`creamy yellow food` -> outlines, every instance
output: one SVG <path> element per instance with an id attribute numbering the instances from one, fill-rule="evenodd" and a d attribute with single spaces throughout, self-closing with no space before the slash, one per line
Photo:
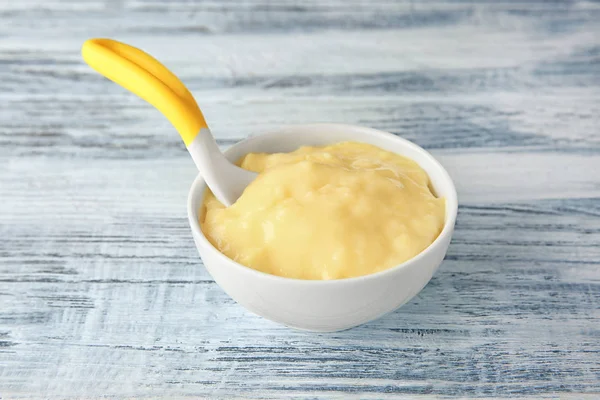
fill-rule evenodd
<path id="1" fill-rule="evenodd" d="M 243 168 L 260 173 L 257 179 L 249 185 L 235 204 L 226 208 L 209 191 L 202 206 L 200 221 L 202 230 L 211 243 L 220 251 L 240 264 L 271 274 L 297 279 L 326 280 L 360 276 L 388 269 L 412 258 L 429 246 L 438 236 L 444 225 L 445 201 L 432 194 L 427 173 L 414 161 L 371 145 L 353 142 L 344 142 L 322 147 L 303 147 L 291 153 L 263 154 L 251 153 L 242 158 L 238 164 Z"/>

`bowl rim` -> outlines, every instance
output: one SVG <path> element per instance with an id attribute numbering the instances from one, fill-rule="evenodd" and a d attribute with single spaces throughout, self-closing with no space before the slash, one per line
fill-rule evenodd
<path id="1" fill-rule="evenodd" d="M 445 239 L 452 235 L 458 211 L 458 201 L 456 188 L 452 179 L 447 171 L 440 162 L 427 151 L 420 146 L 406 139 L 388 132 L 358 125 L 334 123 L 315 123 L 313 124 L 295 124 L 285 125 L 275 130 L 262 134 L 250 136 L 236 143 L 225 150 L 225 154 L 238 147 L 245 145 L 250 142 L 260 140 L 270 136 L 280 136 L 290 130 L 295 131 L 309 129 L 346 128 L 354 130 L 358 129 L 366 135 L 383 136 L 399 142 L 415 151 L 420 153 L 436 168 L 441 172 L 441 180 L 449 184 L 450 192 L 445 198 L 450 207 L 446 207 L 448 214 L 445 219 L 443 228 L 439 235 L 428 247 L 412 258 L 402 263 L 390 268 L 370 274 L 355 277 L 327 280 L 313 280 L 283 277 L 256 270 L 241 264 L 231 259 L 214 247 L 204 234 L 200 226 L 199 219 L 194 217 L 197 212 L 193 203 L 194 194 L 199 190 L 205 190 L 207 186 L 199 172 L 191 185 L 188 195 L 187 202 L 188 221 L 193 234 L 200 242 L 198 246 L 207 251 L 213 256 L 230 265 L 241 272 L 253 274 L 258 278 L 271 280 L 282 283 L 308 285 L 338 285 L 361 282 L 378 279 L 402 270 L 419 261 L 441 244 Z M 200 194 L 202 200 L 205 194 Z"/>

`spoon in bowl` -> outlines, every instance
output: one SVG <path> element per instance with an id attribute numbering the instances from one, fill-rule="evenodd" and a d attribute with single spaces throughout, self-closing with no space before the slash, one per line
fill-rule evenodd
<path id="1" fill-rule="evenodd" d="M 257 174 L 238 167 L 225 158 L 219 149 L 216 142 L 207 125 L 203 115 L 191 93 L 177 77 L 156 59 L 139 49 L 111 39 L 90 39 L 83 44 L 82 55 L 86 63 L 102 75 L 142 98 L 159 110 L 172 124 L 179 133 L 185 144 L 188 151 L 206 183 L 217 199 L 227 206 L 232 205 L 240 196 L 248 184 L 256 178 Z"/>

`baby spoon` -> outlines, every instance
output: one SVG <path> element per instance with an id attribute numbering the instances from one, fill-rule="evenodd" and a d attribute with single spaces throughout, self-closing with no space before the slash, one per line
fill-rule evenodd
<path id="1" fill-rule="evenodd" d="M 85 42 L 82 48 L 82 55 L 86 63 L 102 75 L 142 98 L 159 110 L 172 124 L 178 131 L 187 149 L 209 188 L 220 201 L 227 206 L 232 205 L 240 196 L 248 184 L 256 178 L 257 174 L 238 167 L 230 162 L 220 151 L 215 140 L 206 123 L 204 117 L 191 93 L 177 77 L 156 59 L 139 49 L 117 41 L 108 39 L 90 39 Z"/>

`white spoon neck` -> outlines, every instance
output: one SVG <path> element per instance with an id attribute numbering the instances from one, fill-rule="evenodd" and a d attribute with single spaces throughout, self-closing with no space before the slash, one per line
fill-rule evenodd
<path id="1" fill-rule="evenodd" d="M 199 171 L 204 174 L 207 169 L 212 168 L 211 164 L 214 162 L 221 163 L 230 163 L 221 152 L 215 139 L 208 128 L 202 128 L 191 143 L 186 146 L 191 156 Z"/>
<path id="2" fill-rule="evenodd" d="M 220 150 L 216 141 L 208 128 L 202 128 L 191 143 L 187 147 L 188 151 L 207 185 L 220 202 L 221 201 L 226 207 L 232 205 L 240 196 L 248 184 L 256 178 L 257 174 L 238 167 L 229 161 Z"/>

